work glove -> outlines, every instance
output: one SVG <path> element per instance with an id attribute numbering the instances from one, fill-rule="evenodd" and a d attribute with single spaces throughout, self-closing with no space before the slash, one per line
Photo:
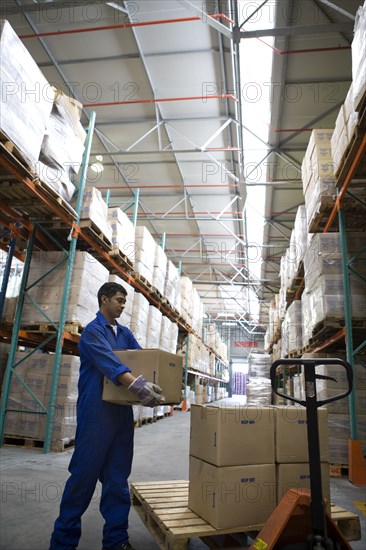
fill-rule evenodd
<path id="1" fill-rule="evenodd" d="M 154 407 L 162 404 L 165 402 L 165 398 L 162 394 L 162 389 L 157 385 L 153 383 L 149 382 L 141 375 L 140 375 L 128 386 L 128 390 L 135 394 L 143 405 L 149 407 Z"/>

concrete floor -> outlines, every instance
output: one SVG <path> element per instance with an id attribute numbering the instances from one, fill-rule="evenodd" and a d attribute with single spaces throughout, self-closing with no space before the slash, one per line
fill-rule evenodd
<path id="1" fill-rule="evenodd" d="M 64 484 L 68 477 L 67 468 L 73 449 L 60 453 L 43 454 L 39 450 L 16 447 L 2 447 L 1 452 L 1 490 L 2 488 L 0 550 L 48 550 L 48 544 L 54 521 L 58 514 L 59 503 Z M 174 411 L 174 415 L 160 420 L 153 424 L 145 425 L 135 430 L 135 448 L 134 463 L 130 481 L 143 481 L 188 479 L 189 426 L 190 412 Z M 338 479 L 332 478 L 331 483 L 332 503 L 359 514 L 362 525 L 362 541 L 352 542 L 351 547 L 356 550 L 364 550 L 366 546 L 366 518 L 354 502 L 365 501 L 365 489 L 353 486 L 346 478 Z M 101 546 L 102 519 L 98 507 L 99 500 L 97 487 L 95 496 L 83 518 L 83 533 L 78 550 L 100 550 Z M 130 539 L 137 550 L 158 550 L 158 547 L 132 507 L 130 518 Z M 189 549 L 202 550 L 208 548 L 198 539 L 191 539 Z"/>

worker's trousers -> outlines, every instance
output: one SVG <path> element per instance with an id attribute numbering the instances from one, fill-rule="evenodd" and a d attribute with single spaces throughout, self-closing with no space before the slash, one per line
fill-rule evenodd
<path id="1" fill-rule="evenodd" d="M 128 480 L 132 466 L 134 425 L 132 407 L 116 405 L 89 398 L 79 399 L 78 406 L 78 422 L 75 443 L 75 449 L 69 467 L 70 475 L 64 490 L 60 507 L 60 514 L 56 521 L 51 539 L 50 550 L 71 550 L 77 548 L 81 534 L 81 517 L 86 510 L 93 496 L 98 478 L 102 485 L 100 501 L 100 511 L 105 521 L 103 532 L 103 547 L 108 548 L 118 547 L 128 541 L 128 518 L 130 507 Z"/>

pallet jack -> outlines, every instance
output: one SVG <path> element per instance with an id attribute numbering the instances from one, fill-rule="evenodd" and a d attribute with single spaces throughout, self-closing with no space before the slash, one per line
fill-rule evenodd
<path id="1" fill-rule="evenodd" d="M 346 397 L 352 392 L 353 374 L 352 368 L 348 362 L 338 359 L 328 359 L 281 359 L 273 362 L 270 371 L 272 390 L 279 396 L 306 407 L 310 481 L 310 489 L 289 489 L 285 494 L 251 545 L 250 550 L 344 550 L 352 549 L 326 510 L 326 504 L 323 499 L 322 490 L 319 437 L 317 408 L 329 403 Z M 315 368 L 320 365 L 341 366 L 346 370 L 348 384 L 348 388 L 345 392 L 321 401 L 317 401 L 316 386 L 316 379 L 327 379 L 337 382 L 333 377 L 317 374 Z M 305 378 L 305 401 L 287 395 L 277 390 L 277 369 L 288 366 L 303 366 Z"/>

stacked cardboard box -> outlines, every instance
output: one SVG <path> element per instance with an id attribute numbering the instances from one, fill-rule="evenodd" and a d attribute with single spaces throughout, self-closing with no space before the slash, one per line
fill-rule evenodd
<path id="1" fill-rule="evenodd" d="M 54 97 L 54 90 L 42 73 L 24 45 L 12 28 L 9 22 L 5 20 L 0 22 L 0 42 L 2 62 L 0 67 L 1 103 L 1 125 L 0 129 L 17 148 L 19 152 L 30 167 L 34 168 L 39 155 L 52 108 Z"/>
<path id="2" fill-rule="evenodd" d="M 39 160 L 36 164 L 36 171 L 41 181 L 45 182 L 61 196 L 66 200 L 70 201 L 76 188 L 73 182 L 79 171 L 82 162 L 86 133 L 80 122 L 82 105 L 77 101 L 69 97 L 59 90 L 57 90 L 55 96 L 51 113 L 47 126 L 40 153 Z"/>
<path id="3" fill-rule="evenodd" d="M 217 529 L 260 525 L 264 524 L 276 506 L 276 494 L 274 428 L 273 409 L 269 407 L 219 406 L 215 405 L 207 406 L 191 405 L 191 425 L 189 483 L 189 508 Z"/>
<path id="4" fill-rule="evenodd" d="M 155 251 L 153 271 L 152 284 L 155 289 L 159 291 L 161 295 L 164 295 L 165 283 L 166 274 L 167 270 L 167 257 L 164 251 L 161 246 L 156 244 L 155 247 Z"/>
<path id="5" fill-rule="evenodd" d="M 80 219 L 88 221 L 95 226 L 96 230 L 104 235 L 110 243 L 112 240 L 112 229 L 108 220 L 108 207 L 102 196 L 101 192 L 96 187 L 87 187 L 85 189 L 82 207 L 80 213 Z"/>
<path id="6" fill-rule="evenodd" d="M 170 351 L 170 346 L 172 335 L 172 328 L 173 324 L 171 320 L 167 317 L 163 315 L 161 323 L 161 327 L 160 338 L 159 348 L 166 351 Z"/>
<path id="7" fill-rule="evenodd" d="M 277 484 L 277 500 L 279 501 L 290 488 L 310 488 L 310 481 L 307 426 L 306 408 L 298 406 L 277 406 L 275 413 L 276 468 Z M 320 453 L 323 498 L 324 496 L 327 500 L 330 506 L 329 454 L 328 443 L 328 414 L 326 408 L 320 408 L 318 411 L 318 418 Z"/>
<path id="8" fill-rule="evenodd" d="M 32 303 L 32 298 L 47 315 L 50 320 L 57 323 L 59 319 L 67 266 L 66 256 L 60 251 L 34 252 L 31 261 L 28 282 L 29 287 L 42 276 L 47 275 L 26 293 L 22 319 L 23 324 L 49 322 L 44 316 Z M 102 284 L 108 281 L 108 270 L 89 254 L 81 251 L 76 251 L 71 280 L 69 298 L 67 306 L 66 319 L 84 326 L 94 318 L 98 308 L 97 293 Z M 50 269 L 58 267 L 49 273 Z"/>
<path id="9" fill-rule="evenodd" d="M 333 202 L 333 197 L 335 190 L 335 175 L 336 167 L 334 166 L 331 149 L 331 141 L 333 130 L 317 129 L 312 131 L 308 146 L 302 164 L 302 178 L 307 218 L 307 226 L 310 233 L 313 229 L 313 224 L 317 214 Z"/>
<path id="10" fill-rule="evenodd" d="M 149 309 L 149 302 L 144 295 L 136 291 L 134 295 L 133 309 L 131 317 L 131 323 L 130 327 L 136 339 L 142 348 L 146 348 L 147 334 L 147 328 Z"/>
<path id="11" fill-rule="evenodd" d="M 108 221 L 112 230 L 112 237 L 111 239 L 113 247 L 115 247 L 133 263 L 135 258 L 135 228 L 127 215 L 118 207 L 110 207 L 108 210 Z"/>
<path id="12" fill-rule="evenodd" d="M 137 273 L 144 277 L 150 284 L 153 284 L 153 276 L 156 246 L 154 239 L 148 229 L 144 226 L 137 226 L 135 229 L 135 265 L 134 267 Z"/>
<path id="13" fill-rule="evenodd" d="M 52 429 L 52 442 L 67 442 L 75 437 L 76 425 L 76 411 L 77 387 L 80 359 L 74 356 L 62 355 L 59 370 L 57 389 L 55 417 Z M 5 425 L 5 433 L 9 435 L 43 440 L 46 426 L 46 416 L 39 414 L 44 410 L 33 398 L 14 373 L 11 382 L 9 398 L 9 404 L 11 408 L 20 412 L 7 413 L 7 419 Z M 21 362 L 14 370 L 44 406 L 47 407 L 50 399 L 54 362 L 54 355 L 37 353 L 30 356 L 25 352 L 17 352 L 15 359 L 15 364 Z"/>

